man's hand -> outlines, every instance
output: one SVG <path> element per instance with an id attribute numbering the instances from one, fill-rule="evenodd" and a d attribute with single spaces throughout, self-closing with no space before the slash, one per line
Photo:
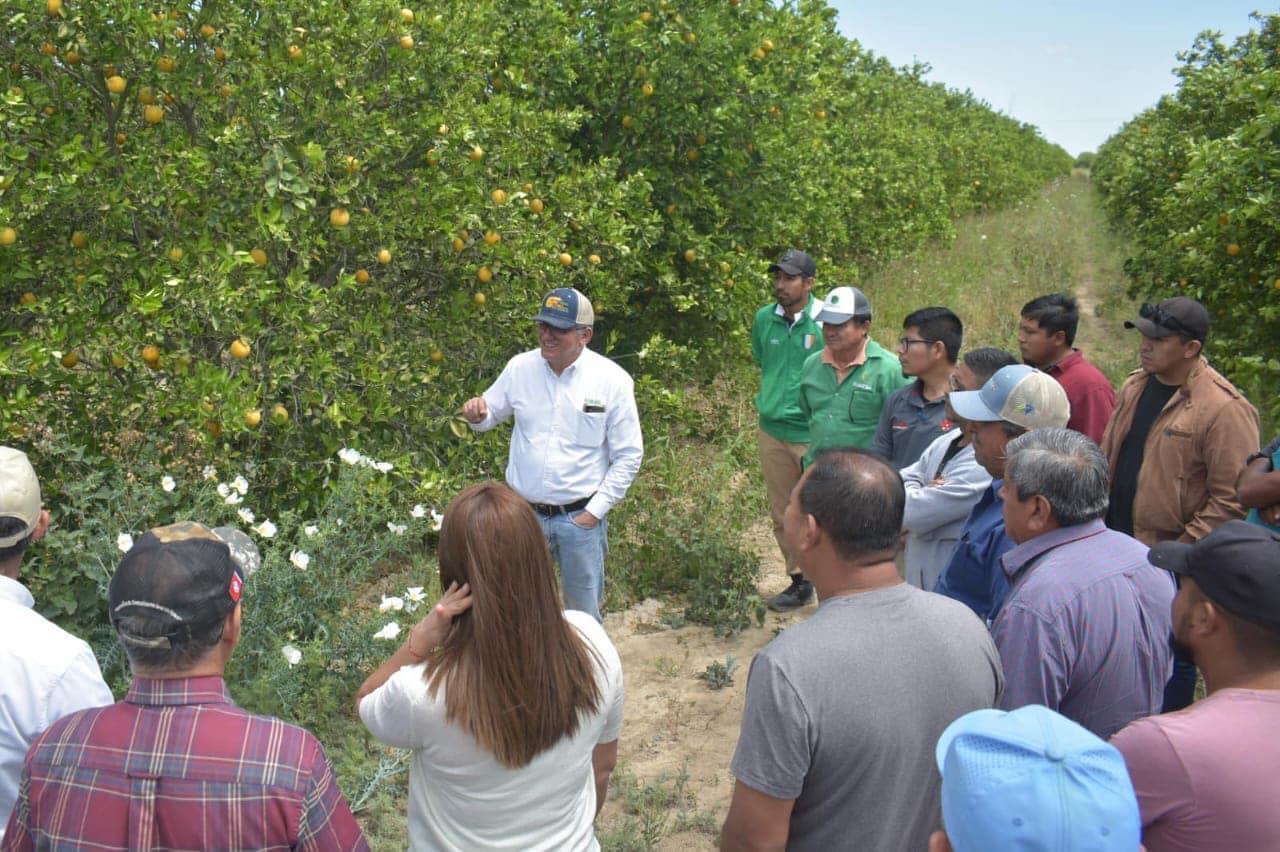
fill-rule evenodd
<path id="1" fill-rule="evenodd" d="M 462 412 L 465 419 L 472 424 L 477 424 L 484 420 L 488 413 L 487 404 L 485 400 L 481 395 L 468 400 L 463 405 Z"/>
<path id="2" fill-rule="evenodd" d="M 587 511 L 583 510 L 570 519 L 573 524 L 583 529 L 594 529 L 599 523 L 599 519 Z"/>

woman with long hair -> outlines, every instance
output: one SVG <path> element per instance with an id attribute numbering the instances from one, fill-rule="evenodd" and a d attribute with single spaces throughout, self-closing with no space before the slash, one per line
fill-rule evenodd
<path id="1" fill-rule="evenodd" d="M 390 746 L 414 749 L 409 788 L 409 838 L 412 849 L 598 849 L 592 822 L 601 807 L 616 758 L 623 703 L 622 669 L 618 654 L 599 623 L 585 613 L 561 610 L 555 575 L 542 531 L 530 506 L 503 483 L 485 482 L 466 489 L 446 508 L 439 544 L 440 586 L 446 590 L 431 612 L 409 631 L 405 643 L 366 680 L 355 697 L 359 715 L 372 734 Z"/>

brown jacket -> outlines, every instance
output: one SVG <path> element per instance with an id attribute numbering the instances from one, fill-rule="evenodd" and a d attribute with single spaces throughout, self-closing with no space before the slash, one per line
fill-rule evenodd
<path id="1" fill-rule="evenodd" d="M 1174 539 L 1186 542 L 1196 541 L 1226 521 L 1244 516 L 1244 508 L 1235 500 L 1235 482 L 1248 454 L 1259 445 L 1259 417 L 1256 408 L 1224 377 L 1212 368 L 1202 356 L 1186 381 L 1170 399 L 1152 425 L 1147 438 L 1133 506 L 1134 536 L 1145 544 Z M 1128 376 L 1118 393 L 1116 407 L 1100 445 L 1114 471 L 1123 440 L 1131 427 L 1137 403 L 1148 381 L 1155 380 L 1139 369 Z"/>

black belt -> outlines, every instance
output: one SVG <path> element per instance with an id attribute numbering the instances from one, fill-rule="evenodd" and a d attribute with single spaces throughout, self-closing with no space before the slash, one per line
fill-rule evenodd
<path id="1" fill-rule="evenodd" d="M 568 514 L 584 510 L 592 497 L 588 497 L 563 505 L 558 505 L 530 502 L 529 504 L 537 514 L 547 517 L 564 514 Z"/>

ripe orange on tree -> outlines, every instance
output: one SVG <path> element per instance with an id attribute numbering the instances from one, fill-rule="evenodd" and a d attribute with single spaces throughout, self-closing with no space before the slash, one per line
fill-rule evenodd
<path id="1" fill-rule="evenodd" d="M 379 263 L 384 265 L 390 263 L 392 259 L 391 251 L 383 247 L 377 254 L 377 259 Z"/>
<path id="2" fill-rule="evenodd" d="M 156 370 L 159 366 L 161 355 L 159 348 L 153 344 L 149 344 L 143 347 L 141 354 L 142 359 L 147 366 Z"/>
<path id="3" fill-rule="evenodd" d="M 144 106 L 144 118 L 146 122 L 151 125 L 158 125 L 164 120 L 164 110 L 162 106 L 155 104 Z"/>
<path id="4" fill-rule="evenodd" d="M 229 349 L 230 354 L 236 359 L 241 360 L 248 358 L 251 353 L 251 346 L 241 338 L 238 337 L 231 342 Z"/>
<path id="5" fill-rule="evenodd" d="M 558 256 L 558 262 L 563 266 L 568 266 L 572 263 L 573 259 L 571 255 L 567 253 L 560 253 Z"/>
<path id="6" fill-rule="evenodd" d="M 357 269 L 354 275 L 355 281 L 359 284 L 367 284 L 370 279 L 370 274 L 366 269 L 360 268 L 362 269 Z"/>
<path id="7" fill-rule="evenodd" d="M 255 248 L 250 251 L 251 258 L 257 267 L 265 267 L 268 261 L 268 257 L 265 251 L 260 248 Z"/>
<path id="8" fill-rule="evenodd" d="M 484 241 L 488 246 L 492 246 L 501 241 L 501 235 L 493 230 L 488 230 L 483 237 Z"/>
<path id="9" fill-rule="evenodd" d="M 476 276 L 479 281 L 486 284 L 492 281 L 493 275 L 492 271 L 490 270 L 488 266 L 481 266 L 477 272 Z"/>
<path id="10" fill-rule="evenodd" d="M 329 219 L 330 223 L 334 228 L 339 229 L 346 228 L 350 220 L 350 215 L 344 207 L 334 207 L 329 214 Z"/>
<path id="11" fill-rule="evenodd" d="M 539 198 L 532 198 L 529 203 L 529 209 L 535 214 L 541 214 L 544 209 L 544 202 Z"/>

